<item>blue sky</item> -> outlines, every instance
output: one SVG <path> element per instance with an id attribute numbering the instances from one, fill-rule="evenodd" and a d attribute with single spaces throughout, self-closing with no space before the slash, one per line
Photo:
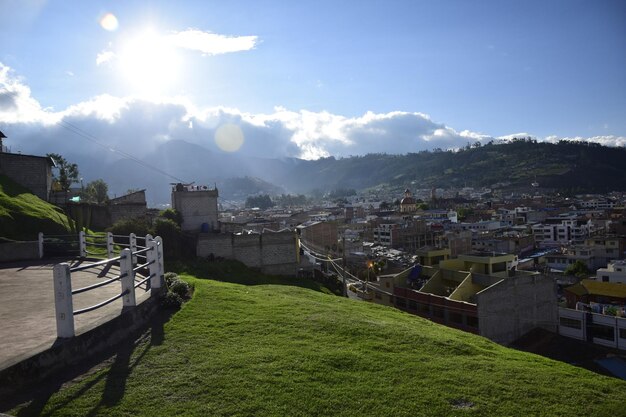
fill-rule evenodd
<path id="1" fill-rule="evenodd" d="M 0 126 L 14 146 L 41 152 L 42 143 L 28 143 L 32 135 L 26 127 L 38 124 L 39 132 L 64 119 L 102 136 L 122 136 L 123 129 L 132 129 L 125 117 L 132 115 L 136 124 L 152 123 L 145 106 L 161 105 L 161 117 L 172 120 L 161 129 L 137 140 L 153 143 L 181 138 L 215 148 L 215 133 L 222 124 L 235 124 L 244 132 L 246 145 L 240 150 L 270 156 L 297 156 L 311 158 L 332 154 L 345 155 L 373 152 L 401 153 L 425 148 L 461 146 L 468 142 L 527 132 L 543 141 L 569 137 L 622 146 L 626 143 L 626 2 L 618 0 L 508 1 L 176 1 L 38 1 L 0 0 L 0 62 L 5 70 L 0 82 Z M 108 12 L 118 19 L 116 30 L 105 30 L 99 21 Z M 211 45 L 228 40 L 242 44 L 215 49 Z M 18 96 L 30 105 L 1 105 Z M 140 44 L 150 32 L 151 45 Z M 124 146 L 121 138 L 111 146 Z M 209 33 L 223 37 L 206 38 Z"/>

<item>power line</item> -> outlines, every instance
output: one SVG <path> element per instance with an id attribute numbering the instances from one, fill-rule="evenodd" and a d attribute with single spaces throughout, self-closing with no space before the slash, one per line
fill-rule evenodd
<path id="1" fill-rule="evenodd" d="M 95 144 L 107 150 L 120 155 L 144 167 L 152 170 L 165 176 L 177 181 L 177 182 L 184 183 L 185 181 L 161 169 L 149 164 L 133 155 L 115 148 L 100 141 L 97 137 L 73 124 L 65 120 L 62 119 L 54 123 L 59 126 L 60 126 L 80 137 L 86 139 Z M 26 102 L 26 104 L 40 111 L 40 108 L 29 102 Z"/>

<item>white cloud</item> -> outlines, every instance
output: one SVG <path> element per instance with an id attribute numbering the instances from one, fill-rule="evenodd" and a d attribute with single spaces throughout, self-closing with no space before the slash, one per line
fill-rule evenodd
<path id="1" fill-rule="evenodd" d="M 97 54 L 96 61 L 96 65 L 99 66 L 105 63 L 111 62 L 116 56 L 116 54 L 112 51 L 108 50 L 104 50 Z"/>
<path id="2" fill-rule="evenodd" d="M 424 150 L 459 148 L 470 142 L 498 139 L 509 140 L 514 137 L 532 137 L 541 141 L 555 142 L 563 139 L 595 142 L 611 146 L 626 146 L 626 137 L 610 135 L 586 138 L 549 136 L 541 139 L 525 132 L 495 138 L 486 134 L 466 130 L 458 131 L 442 123 L 433 121 L 427 114 L 416 112 L 366 113 L 357 117 L 348 117 L 324 111 L 316 112 L 306 110 L 294 111 L 279 106 L 268 114 L 243 112 L 235 108 L 217 107 L 206 108 L 198 107 L 185 97 L 154 99 L 101 95 L 58 111 L 43 108 L 31 95 L 30 88 L 6 66 L 0 63 L 0 124 L 13 150 L 37 154 L 52 152 L 95 155 L 114 159 L 115 154 L 104 151 L 90 139 L 139 157 L 149 154 L 162 142 L 174 139 L 183 140 L 203 146 L 214 152 L 220 152 L 214 141 L 216 129 L 225 124 L 234 124 L 242 130 L 244 140 L 238 154 L 261 157 L 296 157 L 311 159 L 333 155 L 338 157 L 371 153 L 390 153 L 399 154 Z M 78 128 L 84 135 L 75 134 Z"/>
<path id="3" fill-rule="evenodd" d="M 207 32 L 196 29 L 188 29 L 180 32 L 175 31 L 166 36 L 166 40 L 174 46 L 187 49 L 198 51 L 208 55 L 213 55 L 252 50 L 258 42 L 258 36 L 229 36 Z"/>

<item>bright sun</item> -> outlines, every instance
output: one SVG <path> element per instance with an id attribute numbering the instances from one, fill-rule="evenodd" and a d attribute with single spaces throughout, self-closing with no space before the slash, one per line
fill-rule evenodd
<path id="1" fill-rule="evenodd" d="M 180 59 L 173 47 L 169 43 L 165 37 L 161 36 L 150 30 L 146 30 L 130 39 L 123 47 L 119 55 L 119 61 L 120 69 L 124 77 L 131 85 L 132 89 L 143 94 L 157 94 L 165 91 L 178 80 L 180 68 Z"/>

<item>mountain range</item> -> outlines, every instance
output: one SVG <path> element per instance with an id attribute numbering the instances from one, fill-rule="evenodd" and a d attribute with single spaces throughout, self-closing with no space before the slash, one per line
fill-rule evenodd
<path id="1" fill-rule="evenodd" d="M 505 143 L 469 144 L 462 149 L 425 151 L 403 155 L 373 154 L 338 159 L 333 157 L 310 160 L 291 158 L 270 159 L 212 152 L 202 146 L 179 140 L 165 142 L 138 162 L 130 159 L 122 159 L 107 163 L 79 155 L 73 156 L 84 176 L 91 179 L 102 178 L 108 183 L 111 194 L 120 195 L 129 189 L 146 188 L 149 202 L 154 205 L 169 202 L 170 182 L 193 182 L 204 185 L 217 185 L 223 198 L 241 201 L 252 194 L 308 193 L 314 190 L 328 191 L 339 188 L 365 189 L 378 186 L 425 188 L 435 187 L 442 188 L 471 186 L 529 188 L 532 182 L 539 182 L 542 188 L 571 192 L 602 192 L 626 189 L 626 148 L 609 147 L 587 142 L 562 141 L 558 143 L 537 142 L 531 139 L 515 139 Z"/>

